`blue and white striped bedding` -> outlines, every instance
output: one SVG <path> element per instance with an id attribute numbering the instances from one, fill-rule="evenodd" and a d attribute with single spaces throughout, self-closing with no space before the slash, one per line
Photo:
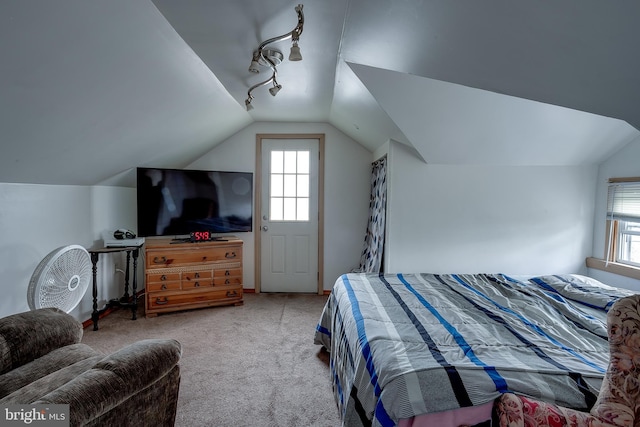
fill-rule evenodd
<path id="1" fill-rule="evenodd" d="M 517 280 L 501 274 L 456 275 L 452 274 L 352 274 L 340 276 L 328 299 L 315 333 L 315 342 L 331 351 L 330 366 L 336 399 L 345 425 L 393 426 L 401 419 L 432 412 L 444 411 L 487 403 L 508 390 L 575 408 L 586 409 L 594 404 L 609 358 L 606 327 L 606 309 L 577 302 L 575 292 L 569 300 L 553 289 L 532 281 Z M 610 298 L 615 299 L 626 293 L 609 288 Z"/>

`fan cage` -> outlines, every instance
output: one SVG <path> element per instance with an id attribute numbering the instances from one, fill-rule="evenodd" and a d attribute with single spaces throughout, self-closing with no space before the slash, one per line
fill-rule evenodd
<path id="1" fill-rule="evenodd" d="M 89 253 L 84 247 L 77 245 L 69 245 L 57 249 L 49 253 L 38 265 L 34 271 L 28 289 L 28 303 L 31 310 L 48 307 L 58 308 L 68 313 L 76 307 L 86 292 L 91 279 L 92 271 Z"/>

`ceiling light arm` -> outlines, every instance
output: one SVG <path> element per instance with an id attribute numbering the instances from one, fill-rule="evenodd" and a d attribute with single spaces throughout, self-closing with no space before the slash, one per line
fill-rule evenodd
<path id="1" fill-rule="evenodd" d="M 276 78 L 277 74 L 274 66 L 272 76 L 265 80 L 252 86 L 248 91 L 248 99 L 253 99 L 253 97 L 251 94 L 253 90 L 259 87 L 266 85 L 271 82 L 274 82 L 274 85 L 277 85 L 277 81 Z"/>
<path id="2" fill-rule="evenodd" d="M 245 104 L 247 111 L 249 111 L 254 108 L 251 104 L 253 98 L 252 91 L 257 88 L 266 85 L 271 82 L 273 82 L 273 86 L 270 90 L 271 95 L 274 97 L 281 88 L 276 79 L 277 73 L 276 69 L 274 67 L 272 76 L 264 81 L 258 83 L 254 85 L 248 90 L 247 95 L 247 99 L 245 100 Z"/>
<path id="3" fill-rule="evenodd" d="M 276 65 L 267 57 L 263 56 L 263 49 L 269 44 L 285 40 L 291 38 L 293 42 L 298 42 L 303 30 L 304 23 L 303 4 L 298 4 L 295 8 L 298 18 L 298 22 L 295 28 L 291 31 L 285 34 L 264 41 L 260 44 L 258 48 L 258 52 L 261 58 L 265 60 L 274 70 Z"/>
<path id="4" fill-rule="evenodd" d="M 304 24 L 303 4 L 298 4 L 295 8 L 298 18 L 298 22 L 295 28 L 291 31 L 282 35 L 268 39 L 262 42 L 254 54 L 253 62 L 260 58 L 272 69 L 272 76 L 269 78 L 250 87 L 247 93 L 248 95 L 245 104 L 248 111 L 252 109 L 251 101 L 253 100 L 252 91 L 257 88 L 273 82 L 273 88 L 269 89 L 273 97 L 281 88 L 277 81 L 277 72 L 276 65 L 268 55 L 264 56 L 264 51 L 267 45 L 292 38 L 293 43 L 297 50 L 297 58 L 293 59 L 293 56 L 290 56 L 290 60 L 302 60 L 297 44 L 302 33 Z M 257 63 L 255 70 L 250 68 L 250 71 L 257 72 Z M 252 61 L 252 67 L 255 65 Z"/>

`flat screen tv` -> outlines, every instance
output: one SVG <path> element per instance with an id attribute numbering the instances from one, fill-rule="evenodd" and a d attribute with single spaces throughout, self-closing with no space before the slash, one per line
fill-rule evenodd
<path id="1" fill-rule="evenodd" d="M 252 232 L 253 212 L 253 174 L 246 172 L 235 172 L 149 168 L 137 168 L 137 219 L 138 235 L 142 237 L 157 236 L 179 236 L 198 231 L 208 231 L 215 233 Z"/>

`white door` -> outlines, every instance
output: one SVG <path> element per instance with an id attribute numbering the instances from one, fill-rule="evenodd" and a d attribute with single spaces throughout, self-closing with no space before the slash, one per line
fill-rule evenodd
<path id="1" fill-rule="evenodd" d="M 319 227 L 318 202 L 318 189 L 319 139 L 262 139 L 261 156 L 261 197 L 259 217 L 261 285 L 260 290 L 264 292 L 293 292 L 314 293 L 318 292 L 318 231 Z"/>

